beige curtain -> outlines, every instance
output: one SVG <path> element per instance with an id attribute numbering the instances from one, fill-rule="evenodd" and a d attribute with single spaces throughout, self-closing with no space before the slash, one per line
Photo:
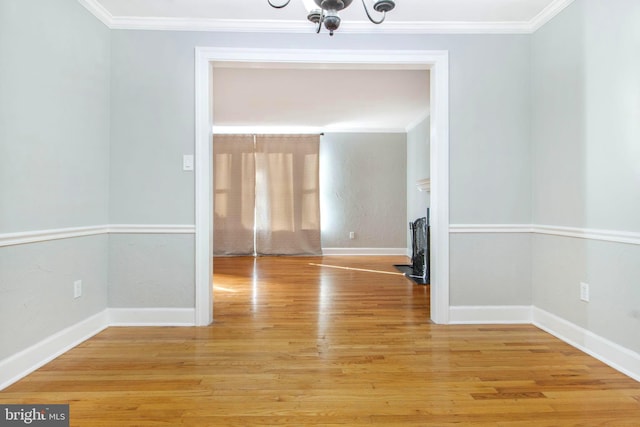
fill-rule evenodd
<path id="1" fill-rule="evenodd" d="M 254 255 L 255 197 L 255 168 L 254 135 L 215 135 L 213 145 L 214 203 L 214 255 Z"/>
<path id="2" fill-rule="evenodd" d="M 319 135 L 215 135 L 213 144 L 214 168 L 214 255 L 280 255 L 321 254 L 319 190 Z"/>
<path id="3" fill-rule="evenodd" d="M 256 254 L 268 255 L 321 254 L 319 191 L 319 135 L 257 135 L 256 143 Z"/>

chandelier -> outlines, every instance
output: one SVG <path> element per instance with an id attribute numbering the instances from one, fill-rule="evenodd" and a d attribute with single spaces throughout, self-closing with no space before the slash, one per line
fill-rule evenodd
<path id="1" fill-rule="evenodd" d="M 317 25 L 316 33 L 320 32 L 323 24 L 332 37 L 334 31 L 338 29 L 341 21 L 338 12 L 350 6 L 353 0 L 312 0 L 318 7 L 311 10 L 307 16 L 308 20 Z M 386 12 L 391 11 L 395 6 L 394 0 L 376 0 L 373 6 L 374 11 L 382 14 L 379 19 L 375 19 L 371 14 L 364 0 L 361 0 L 367 16 L 372 23 L 376 24 L 380 24 L 385 20 Z M 270 6 L 279 9 L 287 6 L 291 0 L 287 0 L 283 3 L 277 4 L 271 0 L 267 0 Z"/>

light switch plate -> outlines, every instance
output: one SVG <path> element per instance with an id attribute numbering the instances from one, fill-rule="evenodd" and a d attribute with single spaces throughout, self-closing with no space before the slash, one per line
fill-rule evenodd
<path id="1" fill-rule="evenodd" d="M 193 171 L 194 169 L 194 156 L 192 155 L 184 155 L 183 158 L 183 170 L 186 171 Z"/>

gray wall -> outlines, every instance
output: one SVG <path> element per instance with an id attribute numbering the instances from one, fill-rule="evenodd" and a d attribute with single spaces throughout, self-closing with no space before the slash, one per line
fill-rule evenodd
<path id="1" fill-rule="evenodd" d="M 526 36 L 461 36 L 453 38 L 463 43 L 450 48 L 450 223 L 455 224 L 516 224 L 529 223 L 531 218 L 530 113 L 530 38 Z"/>
<path id="2" fill-rule="evenodd" d="M 407 204 L 406 233 L 407 242 L 406 243 L 408 254 L 411 255 L 412 251 L 412 246 L 411 233 L 408 226 L 408 223 L 426 215 L 430 202 L 429 192 L 419 191 L 417 187 L 417 181 L 420 180 L 430 178 L 430 117 L 427 117 L 407 132 L 406 182 Z"/>
<path id="3" fill-rule="evenodd" d="M 342 34 L 332 38 L 309 34 L 244 34 L 113 30 L 112 35 L 112 76 L 114 91 L 111 109 L 113 113 L 111 164 L 112 176 L 122 170 L 127 179 L 112 178 L 110 211 L 115 221 L 124 223 L 150 219 L 163 223 L 193 220 L 193 181 L 177 173 L 182 151 L 193 150 L 194 50 L 195 46 L 259 48 L 340 49 L 405 49 L 448 50 L 450 54 L 450 83 L 451 223 L 531 223 L 530 170 L 530 35 L 370 35 Z M 465 295 L 487 289 L 482 301 L 504 301 L 504 294 L 511 295 L 510 289 L 530 285 L 530 276 L 523 275 L 516 283 L 502 280 L 503 275 L 489 271 L 471 283 L 454 279 L 450 284 L 455 293 Z M 480 261 L 454 249 L 451 253 L 451 270 L 477 268 Z M 485 234 L 485 244 L 490 248 L 499 237 Z M 191 275 L 193 269 L 176 264 L 179 273 Z M 403 211 L 401 248 L 405 246 L 405 215 Z M 147 127 L 154 124 L 161 126 L 161 133 Z M 324 245 L 333 246 L 332 240 L 327 240 Z M 167 282 L 159 285 L 171 287 L 173 283 Z M 514 245 L 521 247 L 524 243 L 520 241 Z M 119 111 L 127 111 L 118 118 Z M 109 295 L 115 301 L 118 295 Z M 406 180 L 406 170 L 401 174 Z"/>
<path id="4" fill-rule="evenodd" d="M 450 300 L 452 306 L 508 306 L 512 305 L 525 306 L 531 305 L 532 300 L 530 279 L 531 275 L 531 242 L 529 234 L 511 233 L 501 233 L 491 234 L 480 233 L 476 234 L 452 234 L 450 241 L 450 253 L 458 260 L 464 260 L 465 265 L 458 265 L 450 269 L 450 282 L 464 285 L 452 286 L 450 290 Z"/>
<path id="5" fill-rule="evenodd" d="M 188 202 L 185 195 L 193 195 L 193 179 L 169 179 L 180 164 L 180 153 L 193 149 L 194 51 L 195 46 L 257 48 L 346 49 L 394 49 L 402 45 L 403 49 L 450 50 L 451 180 L 451 223 L 520 223 L 529 221 L 531 216 L 530 197 L 526 191 L 530 184 L 529 150 L 530 80 L 530 52 L 529 35 L 364 35 L 344 34 L 330 39 L 314 34 L 243 34 L 112 30 L 113 70 L 114 92 L 111 109 L 114 115 L 112 129 L 112 174 L 122 173 L 129 176 L 120 183 L 116 177 L 112 185 L 110 210 L 117 223 L 136 218 L 152 218 L 157 222 L 193 220 L 193 205 L 188 203 L 177 205 L 173 201 Z M 162 133 L 149 129 L 147 124 L 161 126 Z M 162 150 L 173 155 L 152 155 L 155 150 Z M 159 206 L 167 207 L 165 211 L 153 212 Z M 125 111 L 120 118 L 117 111 Z M 141 165 L 134 169 L 130 164 Z"/>
<path id="6" fill-rule="evenodd" d="M 182 155 L 194 153 L 194 48 L 179 42 L 183 33 L 133 32 L 112 31 L 111 94 L 110 198 L 109 213 L 111 224 L 194 224 L 194 173 L 182 171 Z M 136 37 L 121 37 L 133 33 Z"/>
<path id="7" fill-rule="evenodd" d="M 640 123 L 638 114 L 640 110 L 640 58 L 637 54 L 640 37 L 640 3 L 634 0 L 587 0 L 574 3 L 532 37 L 533 78 L 532 143 L 534 164 L 533 175 L 533 221 L 538 224 L 610 230 L 622 232 L 640 232 Z M 640 262 L 640 247 L 635 245 L 553 236 L 535 236 L 533 240 L 532 273 L 534 305 L 637 352 L 640 352 Z M 579 300 L 580 281 L 590 284 L 591 301 L 586 303 Z"/>
<path id="8" fill-rule="evenodd" d="M 0 4 L 0 161 L 0 233 L 8 233 L 103 224 L 107 223 L 108 211 L 110 38 L 108 29 L 74 0 L 3 0 Z M 107 236 L 94 236 L 14 246 L 0 247 L 0 359 L 13 354 L 104 309 L 107 302 Z M 83 297 L 73 300 L 73 280 L 83 280 Z"/>
<path id="9" fill-rule="evenodd" d="M 135 32 L 137 38 L 121 38 L 130 32 L 112 31 L 111 89 L 109 222 L 113 224 L 146 224 L 191 225 L 195 223 L 194 204 L 194 173 L 182 171 L 182 155 L 194 153 L 194 46 L 187 47 L 181 40 L 182 35 L 172 32 Z M 109 306 L 118 308 L 143 307 L 194 307 L 195 255 L 194 235 L 156 235 L 122 234 L 109 238 Z"/>
<path id="10" fill-rule="evenodd" d="M 27 348 L 62 330 L 104 310 L 107 305 L 107 285 L 108 237 L 104 235 L 50 241 L 4 247 L 0 248 L 0 360 Z M 73 284 L 74 280 L 82 280 L 83 288 L 82 297 L 73 299 Z"/>
<path id="11" fill-rule="evenodd" d="M 527 224 L 531 222 L 530 110 L 530 37 L 494 36 L 461 37 L 464 46 L 452 48 L 450 53 L 450 224 Z M 527 305 L 531 303 L 530 291 L 531 281 L 529 260 L 527 256 L 531 238 L 525 234 L 515 234 L 506 238 L 500 234 L 452 234 L 450 245 L 450 304 L 454 306 L 467 305 Z"/>
<path id="12" fill-rule="evenodd" d="M 149 234 L 112 234 L 109 238 L 109 273 L 108 306 L 115 308 L 191 308 L 195 306 L 195 281 L 193 235 Z"/>
<path id="13" fill-rule="evenodd" d="M 406 162 L 406 135 L 398 133 L 327 133 L 321 138 L 320 151 L 320 174 L 322 237 L 322 246 L 328 248 L 405 248 L 406 184 L 405 172 Z M 349 231 L 355 232 L 355 239 L 349 240 Z"/>

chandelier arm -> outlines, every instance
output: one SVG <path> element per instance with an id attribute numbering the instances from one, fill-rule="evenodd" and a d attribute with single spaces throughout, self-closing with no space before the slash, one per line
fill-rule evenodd
<path id="1" fill-rule="evenodd" d="M 375 20 L 371 15 L 364 0 L 362 0 L 362 3 L 365 10 L 367 16 L 370 21 L 375 24 L 380 24 L 385 21 L 386 15 L 386 11 L 382 12 L 382 18 L 379 20 Z"/>
<path id="2" fill-rule="evenodd" d="M 317 25 L 316 33 L 319 34 L 321 31 L 322 26 L 324 19 L 325 14 L 325 10 L 323 9 L 321 9 L 321 15 Z"/>
<path id="3" fill-rule="evenodd" d="M 292 0 L 287 0 L 284 4 L 280 5 L 274 4 L 271 0 L 267 0 L 269 5 L 274 8 L 279 9 L 286 7 L 290 2 Z"/>

